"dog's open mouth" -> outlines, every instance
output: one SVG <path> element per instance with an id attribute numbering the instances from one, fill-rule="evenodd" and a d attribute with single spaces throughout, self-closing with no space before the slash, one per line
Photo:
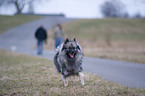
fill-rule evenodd
<path id="1" fill-rule="evenodd" d="M 69 56 L 72 58 L 74 58 L 74 53 L 69 53 Z"/>

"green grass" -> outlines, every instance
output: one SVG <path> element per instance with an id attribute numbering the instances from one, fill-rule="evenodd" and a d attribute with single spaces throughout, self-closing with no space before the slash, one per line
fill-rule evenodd
<path id="1" fill-rule="evenodd" d="M 64 25 L 65 31 L 68 37 L 69 36 L 79 38 L 85 40 L 90 40 L 90 41 L 95 39 L 98 40 L 104 40 L 106 39 L 106 35 L 110 35 L 111 36 L 111 40 L 115 41 L 118 40 L 128 41 L 129 40 L 145 40 L 145 26 L 145 19 L 87 19 L 89 20 L 83 19 L 85 20 L 79 20 L 69 23 L 68 23 Z"/>
<path id="2" fill-rule="evenodd" d="M 2 16 L 1 14 L 0 19 L 0 34 L 11 28 L 18 26 L 18 25 L 26 23 L 37 19 L 42 18 L 42 16 L 37 16 L 25 15 L 21 15 L 7 16 Z"/>
<path id="3" fill-rule="evenodd" d="M 65 33 L 65 37 L 71 39 L 75 37 L 78 41 L 82 47 L 85 56 L 91 56 L 101 58 L 105 58 L 119 60 L 127 61 L 132 62 L 141 63 L 145 64 L 145 19 L 117 19 L 110 18 L 106 19 L 85 19 L 77 20 L 63 24 L 64 31 Z M 52 42 L 49 38 L 49 46 L 54 46 L 54 44 L 52 44 Z M 51 38 L 53 34 L 52 35 L 53 28 L 51 31 L 50 29 L 50 34 Z M 47 48 L 50 49 L 55 49 L 53 48 Z"/>
<path id="4" fill-rule="evenodd" d="M 69 79 L 69 83 L 68 87 L 64 87 L 60 74 L 56 73 L 56 71 L 52 61 L 45 59 L 37 57 L 33 57 L 21 54 L 18 54 L 3 50 L 0 50 L 0 96 L 5 96 L 3 95 L 12 96 L 144 96 L 145 94 L 145 90 L 141 89 L 132 88 L 126 87 L 121 86 L 115 83 L 108 81 L 106 81 L 95 75 L 90 73 L 85 73 L 85 86 L 82 86 L 78 77 L 70 77 Z"/>

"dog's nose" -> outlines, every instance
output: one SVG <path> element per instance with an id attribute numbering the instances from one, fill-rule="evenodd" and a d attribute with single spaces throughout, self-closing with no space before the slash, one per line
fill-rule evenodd
<path id="1" fill-rule="evenodd" d="M 76 53 L 75 52 L 72 48 L 71 51 L 72 53 Z"/>

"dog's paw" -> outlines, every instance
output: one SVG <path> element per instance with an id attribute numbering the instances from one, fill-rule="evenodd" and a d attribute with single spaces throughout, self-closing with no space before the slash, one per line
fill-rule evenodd
<path id="1" fill-rule="evenodd" d="M 84 81 L 81 81 L 82 86 L 86 85 L 85 84 Z"/>
<path id="2" fill-rule="evenodd" d="M 81 81 L 82 86 L 84 86 L 85 85 L 84 80 L 84 75 L 81 71 L 79 74 Z"/>
<path id="3" fill-rule="evenodd" d="M 64 86 L 67 87 L 69 85 L 66 83 L 64 83 Z"/>
<path id="4" fill-rule="evenodd" d="M 65 79 L 64 82 L 64 86 L 67 87 L 68 85 L 68 79 Z"/>

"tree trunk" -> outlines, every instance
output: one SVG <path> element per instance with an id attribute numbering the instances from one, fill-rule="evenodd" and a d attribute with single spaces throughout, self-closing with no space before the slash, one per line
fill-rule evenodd
<path id="1" fill-rule="evenodd" d="M 22 14 L 22 8 L 20 8 L 20 4 L 19 6 L 18 2 L 15 2 L 15 5 L 17 10 L 16 14 Z"/>

